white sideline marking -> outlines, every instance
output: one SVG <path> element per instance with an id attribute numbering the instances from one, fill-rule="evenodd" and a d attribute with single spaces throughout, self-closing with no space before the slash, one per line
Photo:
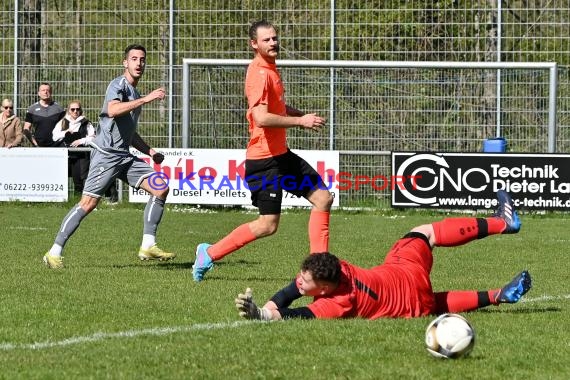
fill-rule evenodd
<path id="1" fill-rule="evenodd" d="M 254 321 L 245 320 L 228 323 L 214 323 L 198 324 L 187 326 L 141 329 L 143 330 L 133 330 L 111 333 L 98 332 L 88 336 L 82 336 L 74 337 L 58 341 L 47 341 L 28 344 L 12 343 L 0 343 L 0 351 L 25 350 L 38 350 L 47 349 L 55 347 L 62 347 L 79 344 L 97 342 L 107 339 L 120 338 L 130 338 L 148 335 L 162 336 L 177 333 L 204 330 L 213 330 L 239 327 L 247 324 L 260 323 L 259 321 Z"/>
<path id="2" fill-rule="evenodd" d="M 74 337 L 58 341 L 47 341 L 28 344 L 14 343 L 0 343 L 0 351 L 25 350 L 38 350 L 47 349 L 55 347 L 62 347 L 79 344 L 97 342 L 107 339 L 122 338 L 130 338 L 148 335 L 162 336 L 171 334 L 180 333 L 203 330 L 211 330 L 232 328 L 236 328 L 247 324 L 258 323 L 264 323 L 259 321 L 242 320 L 229 323 L 214 323 L 198 324 L 186 326 L 157 328 L 153 328 L 138 330 L 133 330 L 111 333 L 98 332 L 88 336 L 84 336 Z M 528 303 L 570 299 L 570 294 L 556 296 L 544 295 L 539 297 L 529 298 L 524 298 L 519 301 L 522 303 Z"/>
<path id="3" fill-rule="evenodd" d="M 31 231 L 42 230 L 46 230 L 47 232 L 47 228 L 45 227 L 37 227 L 19 226 L 12 226 L 8 228 L 12 230 L 27 230 Z"/>
<path id="4" fill-rule="evenodd" d="M 522 303 L 528 303 L 535 302 L 548 301 L 559 300 L 570 299 L 570 294 L 565 295 L 553 296 L 548 295 L 544 295 L 539 297 L 529 298 L 523 298 L 519 301 Z"/>

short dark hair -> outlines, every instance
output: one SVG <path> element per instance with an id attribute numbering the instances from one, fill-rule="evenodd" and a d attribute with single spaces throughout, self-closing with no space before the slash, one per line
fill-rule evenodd
<path id="1" fill-rule="evenodd" d="M 140 50 L 144 52 L 146 56 L 146 51 L 145 47 L 139 44 L 131 44 L 125 48 L 124 55 L 124 59 L 127 59 L 128 57 L 129 52 L 132 50 Z"/>
<path id="2" fill-rule="evenodd" d="M 301 264 L 301 271 L 306 271 L 311 273 L 313 280 L 330 282 L 336 284 L 340 283 L 341 269 L 340 260 L 334 255 L 328 252 L 323 252 L 321 253 L 314 253 L 308 256 Z"/>
<path id="3" fill-rule="evenodd" d="M 256 40 L 257 38 L 257 30 L 260 28 L 272 28 L 276 30 L 277 31 L 276 27 L 271 23 L 268 21 L 263 19 L 263 20 L 256 21 L 252 23 L 249 29 L 249 36 L 250 40 Z"/>
<path id="4" fill-rule="evenodd" d="M 41 82 L 38 87 L 38 88 L 42 86 L 48 86 L 51 92 L 52 91 L 53 91 L 52 85 L 48 82 L 44 82 L 46 81 L 42 82 Z"/>

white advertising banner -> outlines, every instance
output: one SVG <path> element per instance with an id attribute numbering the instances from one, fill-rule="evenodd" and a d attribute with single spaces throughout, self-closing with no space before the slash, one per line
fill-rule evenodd
<path id="1" fill-rule="evenodd" d="M 160 178 L 167 182 L 170 189 L 167 203 L 194 204 L 238 205 L 251 205 L 251 195 L 245 179 L 245 150 L 217 149 L 162 149 L 158 150 L 166 156 L 161 165 L 153 164 L 149 157 L 133 149 L 132 153 L 139 156 L 147 162 L 155 169 L 155 173 L 149 178 L 151 186 L 159 186 L 157 179 Z M 333 193 L 338 192 L 337 174 L 339 170 L 339 151 L 293 151 L 307 161 L 322 177 L 326 187 Z M 283 195 L 283 206 L 310 206 L 309 202 L 303 198 L 297 197 L 285 191 Z M 142 189 L 136 190 L 130 186 L 129 191 L 129 202 L 148 202 L 148 193 Z M 339 206 L 339 197 L 336 193 L 333 206 Z"/>
<path id="2" fill-rule="evenodd" d="M 0 201 L 56 202 L 63 202 L 68 200 L 68 152 L 66 148 L 0 148 Z"/>

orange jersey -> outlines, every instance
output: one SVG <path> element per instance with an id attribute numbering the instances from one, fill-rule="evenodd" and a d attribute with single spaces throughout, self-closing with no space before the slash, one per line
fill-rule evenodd
<path id="1" fill-rule="evenodd" d="M 314 301 L 307 306 L 317 318 L 335 318 L 358 317 L 367 319 L 403 317 L 407 318 L 425 316 L 431 314 L 435 309 L 435 299 L 429 278 L 428 267 L 431 267 L 431 252 L 426 243 L 420 239 L 401 239 L 395 245 L 383 264 L 369 269 L 362 268 L 341 260 L 341 282 L 332 294 L 321 297 L 315 297 Z M 401 249 L 413 249 L 426 260 L 425 265 L 418 265 L 418 263 L 407 260 L 404 255 L 400 256 L 397 251 Z"/>
<path id="2" fill-rule="evenodd" d="M 284 95 L 285 90 L 275 64 L 271 64 L 259 57 L 255 57 L 249 66 L 247 71 L 245 83 L 245 93 L 248 103 L 247 119 L 249 123 L 250 140 L 247 147 L 246 156 L 247 159 L 262 159 L 280 155 L 287 152 L 286 128 L 265 128 L 255 125 L 252 114 L 252 109 L 256 106 L 263 104 L 267 105 L 269 113 L 286 116 L 286 105 Z"/>

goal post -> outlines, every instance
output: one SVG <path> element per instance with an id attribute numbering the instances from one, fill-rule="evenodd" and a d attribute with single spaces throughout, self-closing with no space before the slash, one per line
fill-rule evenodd
<path id="1" fill-rule="evenodd" d="M 280 69 L 293 68 L 312 68 L 322 70 L 317 77 L 311 79 L 310 85 L 317 87 L 323 92 L 327 92 L 327 101 L 320 99 L 323 111 L 328 113 L 329 137 L 326 149 L 336 149 L 335 138 L 337 132 L 335 97 L 338 92 L 348 91 L 341 86 L 351 87 L 351 83 L 339 83 L 336 76 L 337 70 L 348 69 L 363 69 L 382 70 L 403 69 L 424 70 L 428 69 L 439 70 L 495 70 L 497 76 L 501 76 L 501 70 L 548 71 L 547 96 L 547 104 L 544 105 L 547 110 L 544 116 L 548 130 L 547 135 L 547 152 L 552 153 L 556 152 L 556 128 L 558 71 L 556 62 L 448 62 L 431 61 L 423 62 L 401 61 L 362 61 L 320 60 L 278 60 L 277 64 Z M 182 147 L 188 148 L 191 140 L 190 129 L 193 96 L 205 94 L 192 94 L 191 85 L 193 81 L 192 72 L 199 67 L 210 69 L 214 67 L 225 68 L 243 67 L 241 75 L 242 86 L 246 67 L 252 60 L 238 59 L 195 59 L 185 58 L 183 62 L 182 95 Z M 496 92 L 494 96 L 496 104 L 489 107 L 496 115 L 495 120 L 500 124 L 502 111 L 501 102 L 503 95 L 501 91 L 502 81 L 497 79 L 496 83 L 491 83 L 490 86 L 496 85 Z M 243 90 L 234 92 L 236 97 L 243 98 Z M 354 94 L 355 98 L 362 98 L 368 94 Z M 501 126 L 497 124 L 497 138 L 500 133 Z M 354 78 L 355 81 L 363 81 L 367 78 Z M 215 121 L 216 111 L 212 110 L 212 116 Z M 213 104 L 218 99 L 209 99 Z M 285 89 L 290 92 L 290 86 Z"/>

